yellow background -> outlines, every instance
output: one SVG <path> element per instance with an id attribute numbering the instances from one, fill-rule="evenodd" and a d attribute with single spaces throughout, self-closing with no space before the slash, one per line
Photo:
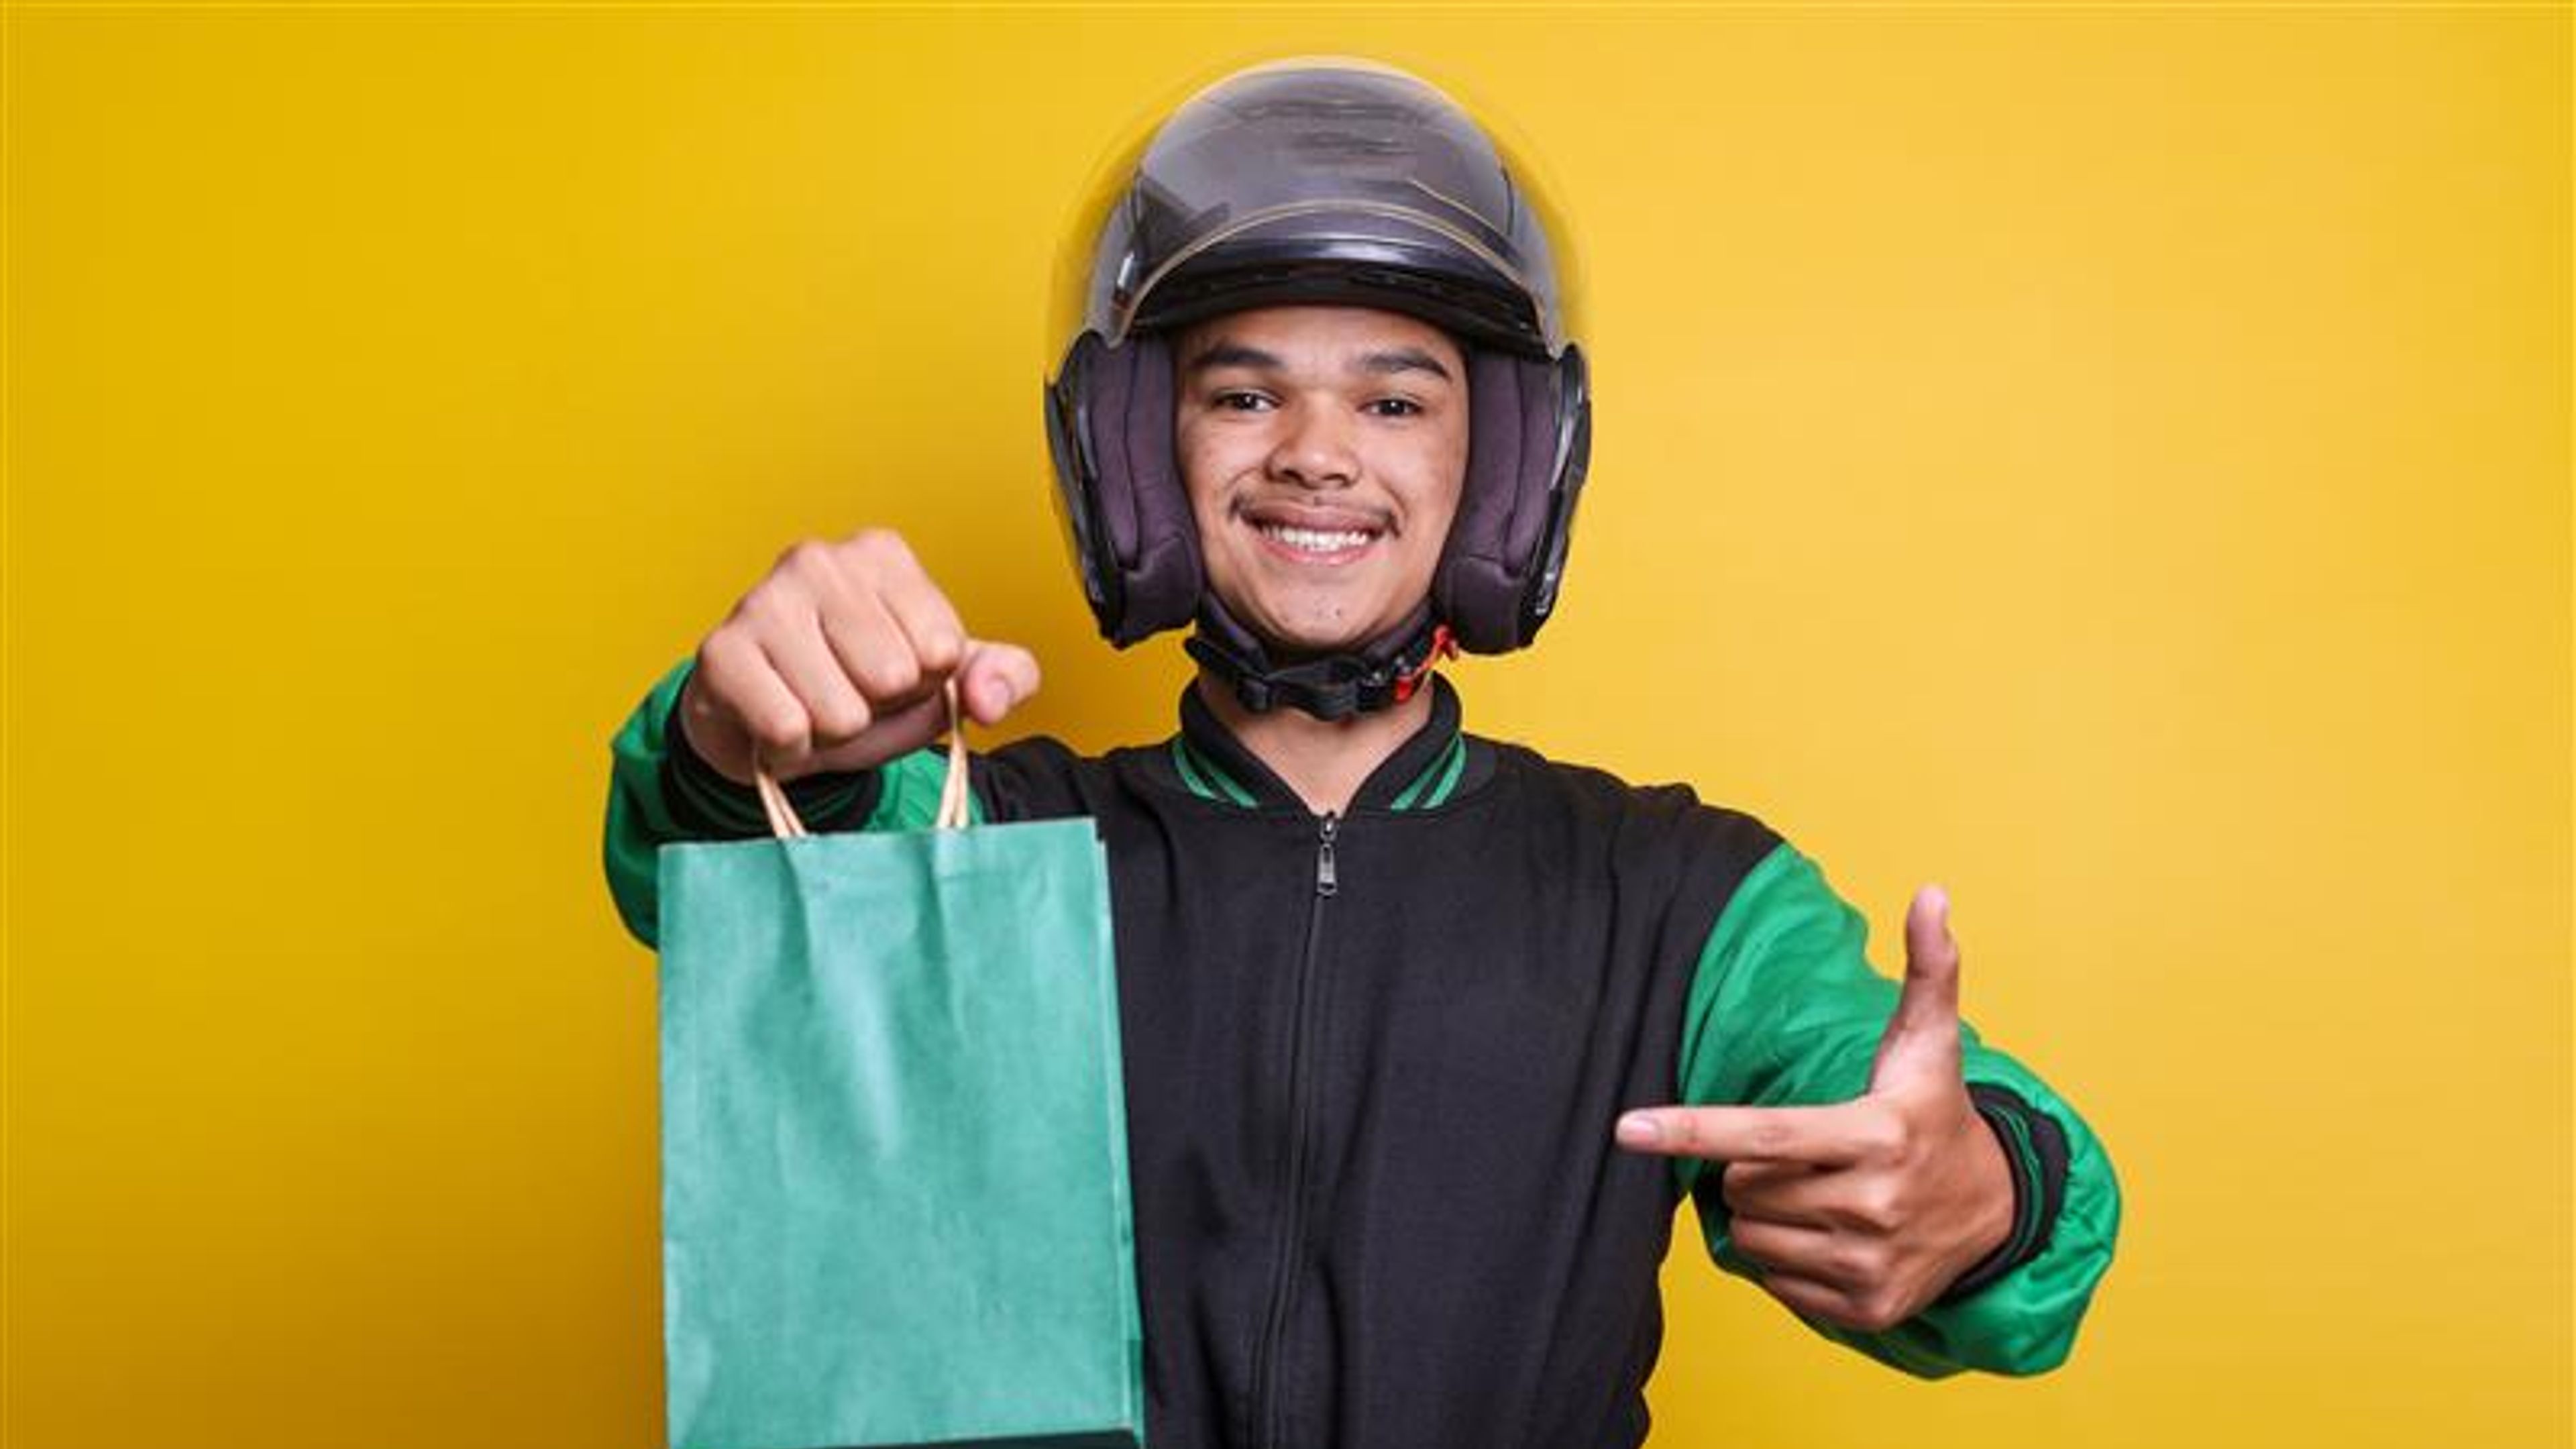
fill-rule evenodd
<path id="1" fill-rule="evenodd" d="M 1677 1238 L 1657 1443 L 1760 1446 L 2566 1445 L 2570 1427 L 2570 10 L 1003 11 L 19 8 L 7 12 L 7 1440 L 12 1446 L 659 1444 L 652 958 L 618 931 L 596 864 L 609 733 L 788 542 L 883 523 L 910 535 L 980 633 L 1031 643 L 1051 671 L 1027 724 L 1092 747 L 1166 732 L 1182 660 L 1162 645 L 1117 657 L 1091 637 L 1048 510 L 1036 380 L 1055 233 L 1101 152 L 1196 80 L 1277 53 L 1344 49 L 1413 66 L 1532 138 L 1580 231 L 1599 393 L 1598 444 L 1563 613 L 1535 654 L 1463 667 L 1470 726 L 1758 811 L 1818 858 L 1891 943 L 1917 881 L 1953 888 L 1973 1018 L 2082 1105 L 2123 1174 L 2127 1232 L 2071 1365 L 2043 1380 L 1914 1382 L 1829 1346 Z"/>

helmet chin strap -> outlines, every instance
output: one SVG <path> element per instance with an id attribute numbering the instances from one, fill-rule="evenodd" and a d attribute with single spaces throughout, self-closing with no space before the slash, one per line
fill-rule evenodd
<path id="1" fill-rule="evenodd" d="M 1434 664 L 1457 653 L 1448 625 L 1435 620 L 1427 600 L 1393 630 L 1357 650 L 1281 665 L 1273 662 L 1265 645 L 1211 594 L 1202 597 L 1195 629 L 1184 645 L 1192 659 L 1227 682 L 1246 709 L 1259 713 L 1286 706 L 1327 722 L 1382 709 L 1409 699 Z"/>

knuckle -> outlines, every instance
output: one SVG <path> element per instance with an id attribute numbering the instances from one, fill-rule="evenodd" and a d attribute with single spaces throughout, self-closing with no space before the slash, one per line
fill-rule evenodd
<path id="1" fill-rule="evenodd" d="M 812 725 L 814 736 L 827 743 L 840 744 L 855 738 L 868 728 L 872 717 L 864 702 L 855 698 L 842 698 L 819 704 L 812 709 Z"/>
<path id="2" fill-rule="evenodd" d="M 911 552 L 899 534 L 888 528 L 872 526 L 857 530 L 849 538 L 847 546 L 853 555 L 872 562 L 889 563 L 911 561 Z"/>
<path id="3" fill-rule="evenodd" d="M 771 574 L 764 584 L 776 593 L 810 598 L 828 595 L 837 585 L 842 571 L 829 546 L 808 538 L 797 542 L 781 553 Z"/>
<path id="4" fill-rule="evenodd" d="M 793 573 L 774 573 L 746 593 L 737 604 L 733 618 L 755 631 L 775 627 L 791 616 L 804 590 L 793 581 Z"/>
<path id="5" fill-rule="evenodd" d="M 702 686 L 700 701 L 702 708 L 720 703 L 730 708 L 736 704 L 732 694 L 743 685 L 743 678 L 759 660 L 758 644 L 746 625 L 729 621 L 710 632 L 702 641 L 696 653 L 695 677 Z"/>
<path id="6" fill-rule="evenodd" d="M 758 711 L 756 718 L 746 720 L 746 725 L 758 743 L 771 750 L 795 753 L 807 748 L 810 735 L 810 723 L 804 710 L 793 706 L 784 705 Z"/>
<path id="7" fill-rule="evenodd" d="M 946 673 L 956 668 L 962 659 L 965 648 L 963 635 L 951 625 L 943 624 L 927 631 L 917 648 L 919 662 L 922 667 L 933 672 Z"/>
<path id="8" fill-rule="evenodd" d="M 907 695 L 919 687 L 922 677 L 921 663 L 912 653 L 901 650 L 889 650 L 872 654 L 866 662 L 866 684 L 880 698 Z"/>
<path id="9" fill-rule="evenodd" d="M 1766 1285 L 1781 1300 L 1802 1314 L 1844 1327 L 1853 1327 L 1852 1316 L 1837 1298 L 1819 1292 L 1805 1283 L 1794 1281 L 1776 1281 Z"/>
<path id="10" fill-rule="evenodd" d="M 712 675 L 726 668 L 738 658 L 744 642 L 740 627 L 729 620 L 713 629 L 702 639 L 695 653 L 696 674 L 712 686 Z"/>
<path id="11" fill-rule="evenodd" d="M 1850 1203 L 1850 1213 L 1861 1227 L 1882 1233 L 1895 1231 L 1901 1226 L 1904 1216 L 1902 1198 L 1893 1185 L 1882 1181 L 1864 1186 L 1856 1192 Z"/>
<path id="12" fill-rule="evenodd" d="M 1893 1295 L 1885 1292 L 1873 1292 L 1864 1296 L 1856 1306 L 1855 1326 L 1867 1332 L 1883 1332 L 1896 1326 L 1904 1320 L 1901 1305 Z"/>
<path id="13" fill-rule="evenodd" d="M 1905 1119 L 1893 1111 L 1883 1111 L 1869 1114 L 1861 1118 L 1857 1133 L 1861 1148 L 1872 1155 L 1891 1158 L 1902 1155 L 1911 1143 L 1912 1134 Z"/>

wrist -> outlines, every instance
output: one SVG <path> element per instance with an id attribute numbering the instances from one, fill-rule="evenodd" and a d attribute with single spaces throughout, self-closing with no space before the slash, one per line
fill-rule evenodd
<path id="1" fill-rule="evenodd" d="M 2009 1158 L 1997 1128 L 1981 1113 L 1976 1114 L 1977 1125 L 1967 1135 L 1971 1180 L 1975 1184 L 1971 1234 L 1965 1253 L 1965 1264 L 1971 1267 L 1988 1261 L 2005 1248 L 2012 1237 L 2016 1218 L 2016 1184 Z"/>
<path id="2" fill-rule="evenodd" d="M 2003 1158 L 2008 1179 L 2011 1214 L 2006 1239 L 1983 1254 L 1939 1296 L 1936 1306 L 1959 1302 L 2008 1275 L 2046 1250 L 2063 1191 L 2065 1155 L 2062 1134 L 2051 1118 L 2033 1110 L 2018 1092 L 1996 1084 L 1972 1081 L 1969 1092 L 1990 1139 Z"/>

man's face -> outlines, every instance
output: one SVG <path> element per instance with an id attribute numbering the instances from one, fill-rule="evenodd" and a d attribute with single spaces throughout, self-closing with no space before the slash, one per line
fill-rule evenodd
<path id="1" fill-rule="evenodd" d="M 1294 306 L 1236 312 L 1189 327 L 1176 341 L 1176 437 L 1182 477 L 1194 513 L 1209 586 L 1234 616 L 1280 653 L 1293 658 L 1363 645 L 1396 627 L 1426 596 L 1463 488 L 1469 438 L 1467 376 L 1461 350 L 1441 329 L 1400 314 L 1359 307 Z"/>

